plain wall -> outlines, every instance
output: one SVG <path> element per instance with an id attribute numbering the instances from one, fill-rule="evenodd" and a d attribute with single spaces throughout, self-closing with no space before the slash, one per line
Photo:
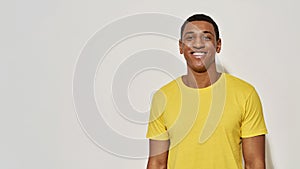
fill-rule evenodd
<path id="1" fill-rule="evenodd" d="M 299 67 L 299 56 L 298 52 L 300 35 L 299 2 L 295 0 L 280 1 L 268 0 L 251 0 L 201 1 L 197 0 L 183 1 L 160 1 L 156 0 L 148 1 L 135 0 L 121 1 L 111 1 L 30 0 L 26 1 L 8 2 L 3 15 L 6 19 L 3 25 L 2 45 L 9 46 L 2 50 L 1 64 L 4 71 L 1 113 L 0 168 L 13 169 L 76 169 L 127 168 L 136 169 L 145 168 L 146 158 L 137 159 L 120 157 L 104 150 L 89 135 L 78 118 L 74 102 L 73 83 L 74 73 L 78 59 L 85 46 L 103 28 L 112 23 L 135 14 L 152 12 L 184 19 L 195 13 L 205 13 L 211 15 L 218 23 L 223 41 L 222 52 L 217 56 L 219 62 L 223 64 L 228 72 L 249 82 L 257 89 L 262 101 L 267 125 L 269 132 L 267 136 L 267 158 L 268 168 L 285 169 L 296 169 L 298 165 L 299 144 L 299 96 L 300 92 Z M 118 69 L 118 65 L 136 52 L 149 49 L 166 50 L 179 61 L 184 61 L 178 51 L 177 39 L 148 34 L 126 39 L 118 44 L 107 54 L 106 67 L 99 67 L 95 76 L 95 97 L 98 103 L 112 100 L 108 97 L 102 97 L 104 92 L 101 87 L 103 83 L 109 86 L 108 82 Z M 173 78 L 168 73 L 175 76 L 185 72 L 184 64 L 175 72 L 166 72 L 151 70 L 142 72 L 135 77 L 128 86 L 128 97 L 133 107 L 138 110 L 148 112 L 152 92 Z M 123 119 L 120 114 L 107 112 L 101 116 L 115 132 L 132 139 L 144 139 L 147 125 L 143 123 L 137 123 Z M 112 140 L 112 144 L 116 144 L 119 140 Z M 111 36 L 115 36 L 115 32 L 111 32 Z M 13 28 L 7 28 L 8 23 Z M 174 31 L 180 31 L 178 26 Z M 9 10 L 12 5 L 17 6 Z"/>

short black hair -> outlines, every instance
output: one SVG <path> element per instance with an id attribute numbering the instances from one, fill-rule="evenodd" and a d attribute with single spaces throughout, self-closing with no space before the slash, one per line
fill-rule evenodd
<path id="1" fill-rule="evenodd" d="M 186 19 L 186 20 L 181 27 L 181 31 L 180 38 L 182 39 L 183 32 L 185 27 L 187 23 L 195 21 L 205 21 L 211 23 L 213 25 L 216 36 L 216 40 L 219 40 L 219 31 L 218 26 L 214 20 L 210 17 L 204 14 L 195 14 L 193 15 Z"/>

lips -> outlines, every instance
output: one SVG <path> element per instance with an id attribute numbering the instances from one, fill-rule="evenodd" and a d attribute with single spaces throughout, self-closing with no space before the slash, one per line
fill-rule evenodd
<path id="1" fill-rule="evenodd" d="M 199 58 L 200 58 L 204 57 L 207 53 L 208 52 L 200 51 L 192 51 L 191 53 L 194 57 Z"/>

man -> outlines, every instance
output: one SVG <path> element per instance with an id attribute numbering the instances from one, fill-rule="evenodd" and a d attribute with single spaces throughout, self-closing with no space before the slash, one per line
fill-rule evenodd
<path id="1" fill-rule="evenodd" d="M 203 14 L 197 14 L 188 18 L 181 27 L 181 37 L 179 41 L 180 54 L 184 55 L 187 65 L 187 74 L 177 78 L 161 88 L 154 94 L 152 102 L 149 122 L 147 136 L 150 140 L 150 155 L 148 162 L 147 169 L 243 169 L 242 155 L 244 158 L 244 165 L 246 169 L 265 169 L 265 135 L 267 132 L 262 111 L 261 103 L 255 89 L 251 85 L 244 81 L 225 73 L 220 73 L 216 71 L 215 54 L 220 52 L 221 48 L 221 41 L 217 25 L 212 18 Z"/>

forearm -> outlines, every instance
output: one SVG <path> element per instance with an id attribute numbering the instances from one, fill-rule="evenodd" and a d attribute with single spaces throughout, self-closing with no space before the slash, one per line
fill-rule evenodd
<path id="1" fill-rule="evenodd" d="M 167 163 L 164 163 L 153 160 L 150 159 L 152 158 L 149 158 L 147 166 L 147 169 L 167 169 Z"/>

